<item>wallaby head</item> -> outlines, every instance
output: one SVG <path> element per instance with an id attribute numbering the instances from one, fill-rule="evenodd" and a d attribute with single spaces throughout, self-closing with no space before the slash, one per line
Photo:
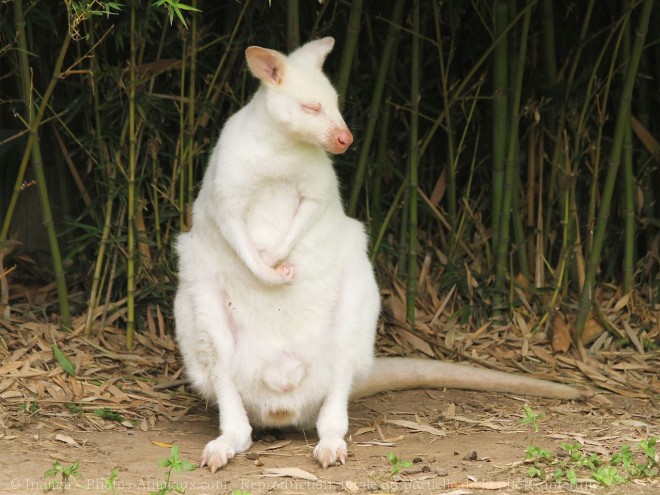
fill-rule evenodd
<path id="1" fill-rule="evenodd" d="M 320 147 L 333 154 L 343 153 L 351 145 L 353 138 L 339 111 L 336 91 L 321 69 L 325 59 L 334 46 L 334 40 L 331 36 L 322 39 L 309 42 L 297 49 L 288 56 L 273 50 L 255 46 L 248 47 L 246 51 L 246 60 L 251 73 L 262 82 L 261 90 L 266 92 L 265 103 L 269 116 L 291 136 L 301 141 Z"/>

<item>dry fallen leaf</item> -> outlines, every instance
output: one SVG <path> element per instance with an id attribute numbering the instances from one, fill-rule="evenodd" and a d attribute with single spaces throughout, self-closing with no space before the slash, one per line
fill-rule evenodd
<path id="1" fill-rule="evenodd" d="M 343 487 L 347 492 L 352 493 L 358 493 L 360 490 L 359 486 L 355 482 L 348 480 L 343 483 Z"/>
<path id="2" fill-rule="evenodd" d="M 605 331 L 603 327 L 599 322 L 592 318 L 586 320 L 583 332 L 581 338 L 582 343 L 586 345 L 594 341 Z"/>
<path id="3" fill-rule="evenodd" d="M 405 420 L 387 420 L 386 423 L 392 424 L 406 428 L 415 431 L 429 433 L 433 435 L 442 437 L 446 436 L 446 433 L 430 425 L 426 424 L 422 424 L 411 421 Z"/>
<path id="4" fill-rule="evenodd" d="M 282 448 L 291 444 L 293 440 L 284 440 L 279 442 L 264 446 L 264 450 L 268 451 L 275 450 Z"/>
<path id="5" fill-rule="evenodd" d="M 80 447 L 80 444 L 71 437 L 66 435 L 60 434 L 56 434 L 54 438 L 57 441 L 59 441 L 73 446 Z"/>
<path id="6" fill-rule="evenodd" d="M 170 448 L 174 445 L 169 443 L 156 441 L 152 441 L 152 445 L 153 444 L 160 447 L 166 448 Z"/>
<path id="7" fill-rule="evenodd" d="M 263 471 L 263 476 L 270 477 L 289 477 L 298 479 L 302 479 L 310 481 L 318 481 L 319 478 L 314 475 L 313 474 L 299 468 L 292 467 L 290 468 L 268 468 Z"/>
<path id="8" fill-rule="evenodd" d="M 425 341 L 419 337 L 415 335 L 409 331 L 401 328 L 397 328 L 397 333 L 405 340 L 416 349 L 425 354 L 431 357 L 435 357 L 433 350 L 429 344 Z"/>
<path id="9" fill-rule="evenodd" d="M 375 428 L 373 426 L 369 426 L 367 427 L 362 427 L 357 430 L 353 435 L 354 436 L 362 435 L 363 434 L 373 432 L 375 431 Z"/>
<path id="10" fill-rule="evenodd" d="M 478 482 L 477 482 L 468 481 L 470 482 L 464 482 L 451 484 L 451 487 L 458 488 L 469 488 L 487 490 L 498 490 L 509 486 L 509 482 L 505 481 Z M 454 493 L 453 491 L 448 493 Z"/>
<path id="11" fill-rule="evenodd" d="M 553 321 L 552 328 L 552 347 L 554 351 L 565 353 L 570 348 L 572 341 L 570 328 L 565 322 L 563 317 L 561 314 L 557 313 Z"/>

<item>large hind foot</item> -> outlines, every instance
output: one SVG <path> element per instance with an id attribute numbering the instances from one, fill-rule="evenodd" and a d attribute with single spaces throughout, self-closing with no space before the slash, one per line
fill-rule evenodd
<path id="1" fill-rule="evenodd" d="M 341 438 L 326 438 L 321 439 L 314 450 L 313 454 L 315 458 L 319 463 L 323 469 L 339 464 L 345 465 L 347 458 L 347 443 Z"/>
<path id="2" fill-rule="evenodd" d="M 236 454 L 246 451 L 251 445 L 251 439 L 243 442 L 232 442 L 230 438 L 224 434 L 206 444 L 201 457 L 200 467 L 208 466 L 213 474 L 219 469 L 226 465 Z"/>

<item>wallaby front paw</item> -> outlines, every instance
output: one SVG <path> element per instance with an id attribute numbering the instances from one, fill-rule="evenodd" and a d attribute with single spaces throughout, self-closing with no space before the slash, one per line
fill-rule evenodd
<path id="1" fill-rule="evenodd" d="M 287 262 L 285 262 L 276 266 L 274 269 L 282 279 L 284 283 L 289 283 L 293 282 L 296 273 L 294 265 Z"/>
<path id="2" fill-rule="evenodd" d="M 314 450 L 314 456 L 324 470 L 325 469 L 330 466 L 334 466 L 338 463 L 345 464 L 347 459 L 347 443 L 341 438 L 322 438 L 319 442 Z"/>

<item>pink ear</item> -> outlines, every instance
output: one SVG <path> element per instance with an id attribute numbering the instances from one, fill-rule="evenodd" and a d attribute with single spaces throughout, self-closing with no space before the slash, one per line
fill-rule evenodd
<path id="1" fill-rule="evenodd" d="M 256 46 L 252 46 L 247 48 L 245 53 L 248 66 L 252 74 L 266 84 L 274 85 L 278 85 L 282 84 L 284 75 L 285 57 L 278 52 Z"/>

